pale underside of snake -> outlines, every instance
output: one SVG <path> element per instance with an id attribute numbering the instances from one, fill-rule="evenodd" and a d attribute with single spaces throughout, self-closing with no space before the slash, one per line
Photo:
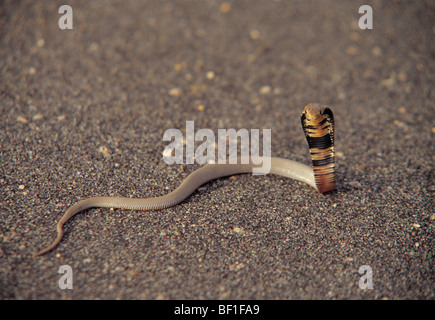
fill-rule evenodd
<path id="1" fill-rule="evenodd" d="M 336 189 L 335 177 L 334 148 L 334 123 L 332 111 L 328 108 L 313 102 L 306 106 L 301 116 L 302 126 L 308 142 L 312 159 L 313 168 L 301 163 L 286 159 L 274 157 L 270 158 L 270 173 L 290 178 L 306 183 L 322 194 Z M 173 191 L 166 195 L 158 197 L 139 199 L 120 197 L 95 197 L 79 201 L 67 210 L 57 224 L 57 237 L 48 247 L 34 254 L 35 257 L 45 254 L 55 248 L 61 241 L 64 234 L 63 227 L 66 222 L 76 214 L 90 208 L 100 207 L 136 210 L 152 210 L 168 208 L 182 202 L 200 186 L 212 180 L 233 175 L 253 172 L 253 168 L 259 167 L 258 161 L 250 161 L 247 165 L 240 162 L 236 164 L 207 164 L 193 172 Z"/>

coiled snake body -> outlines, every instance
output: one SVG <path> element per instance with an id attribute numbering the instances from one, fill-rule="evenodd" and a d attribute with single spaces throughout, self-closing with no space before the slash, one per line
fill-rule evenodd
<path id="1" fill-rule="evenodd" d="M 312 159 L 313 169 L 307 165 L 290 160 L 272 157 L 271 159 L 270 173 L 294 179 L 306 183 L 321 193 L 323 193 L 336 189 L 334 159 L 334 123 L 332 111 L 328 108 L 317 104 L 307 104 L 301 116 L 302 126 L 308 142 Z M 170 193 L 164 196 L 152 198 L 138 199 L 119 197 L 95 197 L 80 201 L 69 208 L 57 224 L 57 238 L 47 247 L 33 255 L 40 256 L 54 249 L 60 242 L 64 234 L 63 225 L 76 214 L 89 208 L 98 207 L 118 208 L 134 210 L 146 210 L 161 209 L 173 206 L 183 201 L 199 187 L 207 182 L 223 177 L 244 173 L 251 173 L 257 166 L 258 161 L 252 161 L 247 164 L 208 164 L 198 169 L 192 173 L 182 182 L 180 186 Z"/>

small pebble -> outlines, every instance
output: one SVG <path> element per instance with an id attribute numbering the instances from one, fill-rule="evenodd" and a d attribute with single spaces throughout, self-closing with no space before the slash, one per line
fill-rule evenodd
<path id="1" fill-rule="evenodd" d="M 347 54 L 353 56 L 358 54 L 359 52 L 358 48 L 354 46 L 351 46 L 347 48 L 346 51 Z"/>
<path id="2" fill-rule="evenodd" d="M 360 39 L 360 37 L 358 33 L 354 32 L 353 31 L 350 35 L 351 40 L 355 41 L 359 41 Z"/>
<path id="3" fill-rule="evenodd" d="M 390 76 L 390 77 L 381 81 L 381 85 L 387 87 L 391 88 L 395 85 L 396 81 L 396 78 L 394 74 L 393 74 L 391 75 Z"/>
<path id="4" fill-rule="evenodd" d="M 233 232 L 234 232 L 238 234 L 242 234 L 243 233 L 243 229 L 239 227 L 235 227 L 233 228 Z"/>
<path id="5" fill-rule="evenodd" d="M 90 53 L 91 52 L 97 52 L 99 48 L 99 47 L 98 43 L 93 42 L 93 44 L 92 42 L 88 49 Z"/>
<path id="6" fill-rule="evenodd" d="M 17 119 L 18 122 L 24 123 L 28 123 L 28 120 L 25 118 L 21 116 L 18 116 Z"/>
<path id="7" fill-rule="evenodd" d="M 178 63 L 176 65 L 175 63 L 174 69 L 175 71 L 179 71 L 182 70 L 183 66 L 182 64 Z"/>
<path id="8" fill-rule="evenodd" d="M 220 12 L 225 14 L 231 11 L 231 4 L 227 2 L 223 2 L 220 7 Z"/>
<path id="9" fill-rule="evenodd" d="M 32 120 L 36 121 L 34 120 L 40 120 L 44 117 L 43 116 L 42 114 L 37 114 L 33 116 Z"/>
<path id="10" fill-rule="evenodd" d="M 108 155 L 110 152 L 110 150 L 105 146 L 100 146 L 99 148 L 99 152 L 103 153 L 104 155 Z"/>
<path id="11" fill-rule="evenodd" d="M 259 91 L 261 95 L 262 94 L 269 94 L 271 91 L 271 86 L 265 85 L 267 86 L 262 86 Z"/>
<path id="12" fill-rule="evenodd" d="M 405 73 L 403 72 L 399 72 L 397 76 L 397 79 L 402 82 L 406 81 L 407 79 L 407 77 Z"/>
<path id="13" fill-rule="evenodd" d="M 230 265 L 229 266 L 229 270 L 234 271 L 240 270 L 241 269 L 244 267 L 244 263 L 238 262 L 235 263 Z"/>
<path id="14" fill-rule="evenodd" d="M 401 128 L 405 128 L 408 126 L 403 122 L 398 120 L 394 120 L 393 123 L 397 126 Z"/>
<path id="15" fill-rule="evenodd" d="M 336 154 L 337 157 L 343 159 L 345 158 L 344 153 L 340 151 L 337 151 Z"/>
<path id="16" fill-rule="evenodd" d="M 377 46 L 372 49 L 372 54 L 376 56 L 380 56 L 382 55 L 382 51 L 380 47 Z"/>
<path id="17" fill-rule="evenodd" d="M 39 40 L 38 38 L 36 45 L 38 45 L 36 46 L 40 48 L 44 47 L 45 43 L 45 40 L 41 38 Z"/>
<path id="18" fill-rule="evenodd" d="M 169 90 L 169 95 L 173 96 L 177 96 L 178 97 L 182 95 L 182 90 L 180 88 L 176 87 Z"/>
<path id="19" fill-rule="evenodd" d="M 250 35 L 251 39 L 255 40 L 259 39 L 260 35 L 259 31 L 257 30 L 252 30 L 250 33 Z"/>

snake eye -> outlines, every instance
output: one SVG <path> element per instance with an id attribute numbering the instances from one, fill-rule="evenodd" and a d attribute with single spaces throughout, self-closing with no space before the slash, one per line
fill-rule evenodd
<path id="1" fill-rule="evenodd" d="M 323 193 L 337 189 L 336 188 L 335 158 L 334 141 L 334 121 L 333 114 L 330 108 L 321 105 L 317 103 L 311 103 L 305 107 L 301 117 L 302 126 L 308 143 L 311 156 L 316 184 L 319 192 Z"/>

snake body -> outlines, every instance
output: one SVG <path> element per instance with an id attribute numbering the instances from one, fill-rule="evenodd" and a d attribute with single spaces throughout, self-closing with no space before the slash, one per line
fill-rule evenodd
<path id="1" fill-rule="evenodd" d="M 121 197 L 95 197 L 79 201 L 67 210 L 56 226 L 57 232 L 57 237 L 48 247 L 34 254 L 34 256 L 40 256 L 54 249 L 60 242 L 64 234 L 63 227 L 66 222 L 76 214 L 84 210 L 95 207 L 100 207 L 117 208 L 135 210 L 151 210 L 168 208 L 181 202 L 194 192 L 200 186 L 212 180 L 232 175 L 253 172 L 254 168 L 259 167 L 259 161 L 251 161 L 256 159 L 252 159 L 249 163 L 243 164 L 239 160 L 237 164 L 208 164 L 191 173 L 175 190 L 166 195 L 158 197 L 141 199 L 137 199 Z M 321 193 L 332 190 L 331 182 L 327 184 L 327 188 L 324 187 L 324 173 L 315 171 L 310 167 L 304 164 L 287 159 L 272 157 L 270 165 L 270 173 L 290 178 L 306 183 Z M 333 119 L 329 108 L 325 108 L 316 104 L 311 104 L 306 107 L 302 116 L 306 118 L 308 113 L 312 124 L 316 111 L 318 117 L 324 117 L 325 110 L 329 110 L 327 120 Z M 303 126 L 307 139 L 311 136 L 315 138 L 326 130 L 320 125 L 319 129 L 311 128 L 309 125 Z M 335 187 L 335 173 L 328 169 L 326 176 L 329 182 L 330 176 L 334 175 L 334 189 Z M 308 142 L 311 150 L 310 140 Z M 326 156 L 330 156 L 329 152 Z"/>

